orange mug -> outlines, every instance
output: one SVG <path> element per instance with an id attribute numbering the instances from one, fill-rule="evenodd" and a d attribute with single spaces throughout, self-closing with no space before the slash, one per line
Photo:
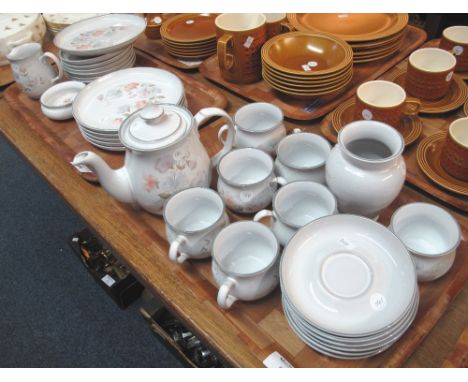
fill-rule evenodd
<path id="1" fill-rule="evenodd" d="M 454 177 L 462 180 L 468 183 L 468 117 L 455 120 L 451 123 L 449 127 L 445 143 L 442 149 L 441 156 L 441 165 L 447 172 L 449 174 Z"/>
<path id="2" fill-rule="evenodd" d="M 266 20 L 267 36 L 267 40 L 279 34 L 293 31 L 294 29 L 287 21 L 287 13 L 265 13 Z"/>
<path id="3" fill-rule="evenodd" d="M 420 109 L 421 103 L 418 99 L 407 97 L 404 89 L 400 86 L 392 82 L 380 80 L 366 82 L 359 86 L 356 93 L 355 120 L 372 120 L 384 122 L 398 130 L 401 125 L 401 117 L 404 115 L 410 116 L 417 115 Z"/>
<path id="4" fill-rule="evenodd" d="M 456 72 L 463 72 L 468 71 L 468 26 L 452 26 L 444 30 L 442 34 L 439 46 L 442 49 L 452 52 L 455 56 L 457 63 L 455 69 Z"/>
<path id="5" fill-rule="evenodd" d="M 229 82 L 238 83 L 252 83 L 261 80 L 261 50 L 262 46 L 266 40 L 266 17 L 263 13 L 240 14 L 228 13 L 217 16 L 215 21 L 217 32 L 217 50 L 219 65 L 222 77 Z"/>

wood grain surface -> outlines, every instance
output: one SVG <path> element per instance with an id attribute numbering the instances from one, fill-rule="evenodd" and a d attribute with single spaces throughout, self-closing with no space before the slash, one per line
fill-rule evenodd
<path id="1" fill-rule="evenodd" d="M 274 90 L 263 80 L 254 84 L 244 85 L 231 83 L 224 80 L 221 76 L 218 64 L 217 56 L 213 56 L 204 61 L 199 70 L 206 78 L 222 86 L 251 101 L 262 102 L 269 102 L 274 104 L 281 108 L 286 117 L 297 120 L 312 120 L 323 116 L 332 110 L 342 102 L 354 94 L 358 86 L 363 82 L 377 78 L 396 64 L 404 59 L 414 50 L 424 43 L 426 39 L 426 33 L 421 29 L 412 26 L 408 26 L 406 36 L 399 50 L 393 55 L 386 59 L 378 61 L 354 65 L 354 72 L 352 80 L 344 90 L 338 95 L 328 95 L 316 98 L 310 101 L 298 100 L 282 95 Z"/>

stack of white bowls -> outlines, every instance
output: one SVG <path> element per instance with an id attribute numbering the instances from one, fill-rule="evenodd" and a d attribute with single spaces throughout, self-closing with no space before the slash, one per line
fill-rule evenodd
<path id="1" fill-rule="evenodd" d="M 61 30 L 54 38 L 54 43 L 60 50 L 60 56 L 64 71 L 70 79 L 87 83 L 91 82 L 100 77 L 121 69 L 130 68 L 135 64 L 136 56 L 132 43 L 145 29 L 146 24 L 143 18 L 135 15 L 115 14 L 94 17 L 77 22 Z"/>
<path id="2" fill-rule="evenodd" d="M 119 138 L 119 130 L 122 123 L 129 115 L 143 107 L 148 103 L 166 103 L 186 106 L 186 101 L 183 83 L 177 76 L 170 72 L 158 68 L 136 67 L 118 71 L 99 78 L 82 89 L 73 102 L 73 115 L 83 137 L 90 143 L 99 148 L 112 151 L 124 151 L 125 149 Z"/>
<path id="3" fill-rule="evenodd" d="M 416 315 L 419 301 L 419 296 L 413 263 L 404 245 L 390 230 L 372 220 L 358 216 L 341 214 L 321 218 L 303 227 L 287 244 L 280 264 L 280 273 L 283 307 L 288 322 L 295 333 L 308 345 L 319 352 L 332 357 L 344 359 L 355 359 L 366 358 L 380 353 L 388 348 L 399 339 L 412 323 Z"/>

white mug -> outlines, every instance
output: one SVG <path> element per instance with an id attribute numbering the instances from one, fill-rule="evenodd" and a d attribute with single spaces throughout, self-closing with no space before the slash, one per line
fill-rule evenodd
<path id="1" fill-rule="evenodd" d="M 223 308 L 228 310 L 236 300 L 250 301 L 262 298 L 271 292 L 279 284 L 279 277 L 278 272 L 279 268 L 280 246 L 274 234 L 265 226 L 259 223 L 250 221 L 241 221 L 232 224 L 223 229 L 214 240 L 212 252 L 212 272 L 219 289 L 216 302 Z"/>
<path id="2" fill-rule="evenodd" d="M 246 147 L 256 148 L 264 151 L 271 155 L 275 154 L 277 146 L 282 139 L 286 136 L 286 128 L 283 123 L 283 114 L 280 108 L 270 103 L 262 102 L 248 104 L 238 109 L 234 116 L 235 130 L 234 147 L 239 148 L 248 148 Z M 219 130 L 218 138 L 224 145 L 224 141 L 222 136 L 228 127 L 225 125 Z"/>
<path id="3" fill-rule="evenodd" d="M 7 58 L 10 62 L 13 74 L 18 85 L 28 96 L 34 99 L 38 98 L 49 88 L 62 78 L 63 72 L 60 60 L 53 54 L 49 52 L 43 53 L 40 43 L 26 43 L 13 48 L 7 56 Z M 58 73 L 56 74 L 51 64 L 46 61 L 47 58 L 51 59 L 57 66 Z"/>
<path id="4" fill-rule="evenodd" d="M 196 187 L 183 190 L 179 192 L 170 198 L 165 206 L 163 215 L 166 225 L 166 237 L 170 244 L 169 253 L 169 258 L 174 262 L 181 263 L 190 258 L 195 259 L 210 257 L 213 240 L 220 230 L 229 224 L 229 219 L 225 211 L 224 204 L 220 196 L 214 191 L 207 188 Z"/>
<path id="5" fill-rule="evenodd" d="M 414 263 L 418 279 L 418 281 L 432 281 L 444 275 L 452 267 L 455 257 L 457 248 L 461 240 L 461 233 L 459 225 L 452 215 L 440 207 L 426 203 L 409 203 L 397 209 L 392 216 L 389 227 L 408 249 Z"/>
<path id="6" fill-rule="evenodd" d="M 280 189 L 273 198 L 273 210 L 263 210 L 257 213 L 253 219 L 256 222 L 266 217 L 271 217 L 271 228 L 281 245 L 285 246 L 293 235 L 302 227 L 308 223 L 321 217 L 337 213 L 337 201 L 333 194 L 323 185 L 315 182 L 305 181 L 298 181 L 289 183 Z"/>
<path id="7" fill-rule="evenodd" d="M 325 184 L 325 164 L 331 150 L 331 146 L 326 139 L 316 134 L 310 133 L 304 133 L 299 129 L 295 129 L 292 134 L 284 138 L 278 145 L 275 163 L 275 171 L 277 175 L 285 178 L 287 182 L 300 181 L 298 180 L 312 181 Z"/>
<path id="8" fill-rule="evenodd" d="M 228 208 L 239 213 L 254 213 L 264 208 L 270 204 L 278 185 L 282 185 L 286 183 L 285 179 L 276 177 L 274 173 L 274 167 L 272 158 L 263 151 L 252 148 L 235 149 L 223 156 L 219 162 L 217 168 L 219 177 L 218 178 L 217 189 Z"/>

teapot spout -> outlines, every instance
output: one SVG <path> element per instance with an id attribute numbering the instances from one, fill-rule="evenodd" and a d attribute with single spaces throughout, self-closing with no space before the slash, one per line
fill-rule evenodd
<path id="1" fill-rule="evenodd" d="M 125 166 L 116 170 L 111 169 L 103 159 L 94 153 L 89 151 L 85 151 L 77 154 L 71 163 L 74 166 L 80 171 L 87 167 L 96 174 L 102 187 L 113 197 L 119 201 L 125 203 L 135 203 L 135 198 L 134 198 L 129 177 Z"/>

